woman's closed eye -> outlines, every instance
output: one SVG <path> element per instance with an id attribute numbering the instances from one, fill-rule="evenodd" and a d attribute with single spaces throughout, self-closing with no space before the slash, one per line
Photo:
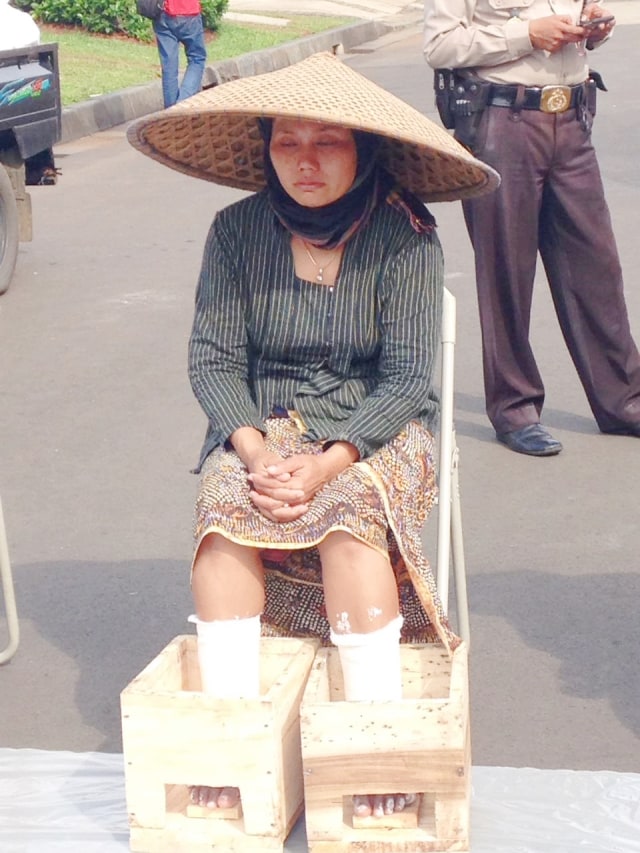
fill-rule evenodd
<path id="1" fill-rule="evenodd" d="M 329 148 L 343 146 L 343 140 L 332 137 L 327 138 L 320 138 L 315 141 L 314 146 L 318 148 Z M 300 144 L 296 139 L 289 137 L 291 138 L 281 138 L 274 140 L 273 146 L 277 148 L 291 150 L 297 148 Z"/>

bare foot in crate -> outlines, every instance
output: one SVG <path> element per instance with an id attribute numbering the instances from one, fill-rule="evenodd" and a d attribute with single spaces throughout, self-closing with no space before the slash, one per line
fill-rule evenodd
<path id="1" fill-rule="evenodd" d="M 214 788 L 206 786 L 193 786 L 190 790 L 190 799 L 193 804 L 214 809 L 218 808 L 222 809 L 231 808 L 238 804 L 240 797 L 239 789 L 234 787 Z"/>
<path id="2" fill-rule="evenodd" d="M 405 807 L 413 804 L 416 798 L 416 794 L 398 794 L 388 795 L 354 795 L 353 800 L 353 814 L 357 817 L 381 817 L 403 811 Z"/>

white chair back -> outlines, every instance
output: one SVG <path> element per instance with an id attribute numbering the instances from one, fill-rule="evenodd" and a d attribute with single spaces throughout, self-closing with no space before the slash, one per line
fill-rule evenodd
<path id="1" fill-rule="evenodd" d="M 469 620 L 458 474 L 459 457 L 453 417 L 454 397 L 454 375 L 456 332 L 456 299 L 445 287 L 443 304 L 442 331 L 441 386 L 440 390 L 441 402 L 438 460 L 438 480 L 439 486 L 436 569 L 436 580 L 439 596 L 447 613 L 449 602 L 449 580 L 452 567 L 455 585 L 458 632 L 469 646 L 470 636 Z"/>

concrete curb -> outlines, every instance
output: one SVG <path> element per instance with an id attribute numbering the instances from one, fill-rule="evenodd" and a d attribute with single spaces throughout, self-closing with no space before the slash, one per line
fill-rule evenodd
<path id="1" fill-rule="evenodd" d="M 379 21 L 366 21 L 330 30 L 260 51 L 253 52 L 207 66 L 203 82 L 204 87 L 216 85 L 230 80 L 276 70 L 299 61 L 316 52 L 327 50 L 337 52 L 346 51 L 363 44 L 375 41 L 383 36 L 416 24 L 418 20 L 415 16 L 398 16 L 398 18 Z M 62 112 L 62 123 L 61 144 L 119 125 L 163 108 L 161 84 L 158 80 L 151 83 L 122 90 L 65 108 Z"/>

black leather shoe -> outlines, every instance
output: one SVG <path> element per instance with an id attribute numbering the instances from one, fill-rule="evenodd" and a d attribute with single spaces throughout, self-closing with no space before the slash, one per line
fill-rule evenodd
<path id="1" fill-rule="evenodd" d="M 627 436 L 631 436 L 640 437 L 640 423 L 635 424 L 630 424 L 627 426 L 622 428 L 610 430 L 605 430 L 604 433 L 609 434 Z"/>
<path id="2" fill-rule="evenodd" d="M 552 437 L 549 433 L 540 423 L 528 425 L 522 428 L 513 431 L 502 433 L 496 433 L 497 439 L 513 451 L 533 456 L 549 456 L 558 454 L 563 448 L 561 443 Z"/>

